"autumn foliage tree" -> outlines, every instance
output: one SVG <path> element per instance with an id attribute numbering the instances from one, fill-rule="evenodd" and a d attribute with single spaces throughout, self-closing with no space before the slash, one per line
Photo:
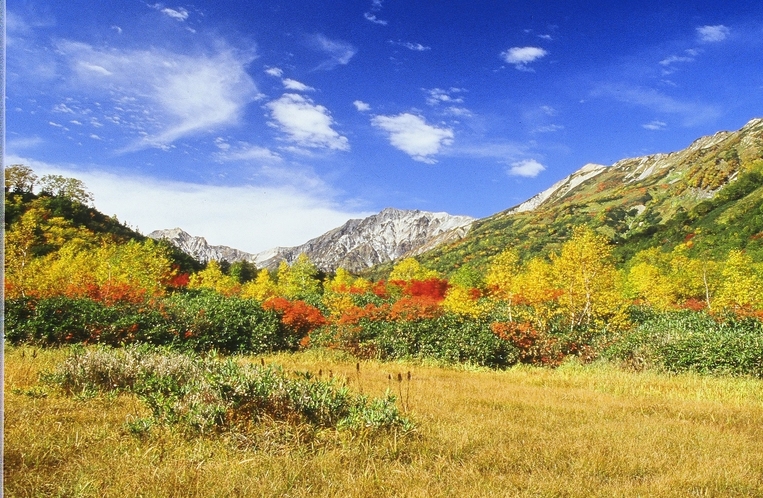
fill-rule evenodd
<path id="1" fill-rule="evenodd" d="M 558 301 L 561 311 L 565 315 L 571 329 L 584 325 L 602 324 L 607 320 L 623 313 L 624 305 L 617 284 L 619 279 L 611 254 L 611 248 L 606 238 L 587 227 L 575 227 L 571 239 L 563 244 L 559 253 L 552 255 L 552 270 L 556 284 L 561 291 Z"/>

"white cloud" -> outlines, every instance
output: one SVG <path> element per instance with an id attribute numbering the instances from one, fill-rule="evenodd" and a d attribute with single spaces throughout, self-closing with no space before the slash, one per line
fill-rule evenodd
<path id="1" fill-rule="evenodd" d="M 302 147 L 319 148 L 326 148 L 336 150 L 349 150 L 350 146 L 347 138 L 336 132 L 332 127 L 335 123 L 328 110 L 323 106 L 315 104 L 312 100 L 298 94 L 286 93 L 276 100 L 266 104 L 274 121 L 270 124 L 289 136 L 289 140 Z"/>
<path id="2" fill-rule="evenodd" d="M 385 116 L 381 115 L 372 117 L 372 124 L 388 133 L 391 145 L 410 155 L 414 160 L 431 164 L 436 162 L 431 156 L 437 154 L 443 146 L 452 145 L 455 132 L 449 128 L 441 128 L 427 124 L 423 117 L 409 113 L 402 113 L 395 116 Z"/>
<path id="3" fill-rule="evenodd" d="M 282 80 L 282 83 L 286 89 L 290 90 L 299 91 L 314 91 L 314 88 L 307 85 L 298 81 L 288 78 Z"/>
<path id="4" fill-rule="evenodd" d="M 121 220 L 147 234 L 154 230 L 179 227 L 195 236 L 204 236 L 210 244 L 225 245 L 251 252 L 259 252 L 278 246 L 298 245 L 341 225 L 349 219 L 366 217 L 372 214 L 348 207 L 335 200 L 337 195 L 320 179 L 308 173 L 287 170 L 267 169 L 262 172 L 266 180 L 261 183 L 241 186 L 217 186 L 159 180 L 151 177 L 117 175 L 96 170 L 87 171 L 39 162 L 28 158 L 14 156 L 8 158 L 9 164 L 24 164 L 32 167 L 37 175 L 56 174 L 80 179 L 94 195 L 96 208 L 109 215 L 116 215 Z"/>
<path id="5" fill-rule="evenodd" d="M 422 45 L 421 43 L 417 43 L 397 41 L 390 40 L 389 43 L 400 46 L 404 47 L 412 51 L 417 51 L 421 52 L 431 50 L 431 47 Z"/>
<path id="6" fill-rule="evenodd" d="M 539 109 L 542 113 L 548 116 L 556 116 L 558 113 L 556 109 L 551 106 L 546 105 L 542 105 Z"/>
<path id="7" fill-rule="evenodd" d="M 52 110 L 53 112 L 58 113 L 65 113 L 74 114 L 74 111 L 64 103 L 60 103 L 60 104 L 55 105 Z"/>
<path id="8" fill-rule="evenodd" d="M 265 73 L 271 76 L 280 78 L 281 76 L 282 78 L 283 73 L 282 69 L 275 67 L 270 67 L 265 70 Z"/>
<path id="9" fill-rule="evenodd" d="M 364 112 L 369 111 L 371 110 L 371 106 L 363 101 L 357 100 L 353 102 L 353 104 L 359 112 Z"/>
<path id="10" fill-rule="evenodd" d="M 504 61 L 515 66 L 518 70 L 528 70 L 527 65 L 547 55 L 548 53 L 545 49 L 538 47 L 512 47 L 500 54 L 500 55 Z"/>
<path id="11" fill-rule="evenodd" d="M 719 42 L 726 39 L 730 33 L 730 29 L 723 25 L 707 25 L 698 27 L 696 29 L 698 37 L 701 42 Z"/>
<path id="12" fill-rule="evenodd" d="M 438 88 L 428 90 L 424 90 L 427 94 L 427 104 L 434 106 L 443 103 L 454 104 L 463 103 L 463 98 L 454 96 L 454 95 L 465 91 L 459 88 L 450 88 L 449 90 L 445 90 Z"/>
<path id="13" fill-rule="evenodd" d="M 386 25 L 389 23 L 385 20 L 378 19 L 373 13 L 381 10 L 382 6 L 382 0 L 373 0 L 371 7 L 369 12 L 364 12 L 364 17 L 369 21 L 379 25 Z"/>
<path id="14" fill-rule="evenodd" d="M 183 21 L 187 20 L 189 16 L 189 12 L 185 9 L 181 7 L 174 8 L 165 7 L 162 4 L 158 3 L 149 6 L 168 16 L 178 21 Z"/>
<path id="15" fill-rule="evenodd" d="M 474 115 L 469 109 L 462 107 L 454 106 L 450 106 L 445 109 L 445 113 L 458 117 L 470 117 Z"/>
<path id="16" fill-rule="evenodd" d="M 654 120 L 649 123 L 643 124 L 642 127 L 648 130 L 653 130 L 653 131 L 665 129 L 667 125 L 667 123 L 658 120 Z"/>
<path id="17" fill-rule="evenodd" d="M 531 159 L 528 159 L 512 163 L 507 173 L 512 176 L 535 177 L 540 173 L 546 169 L 542 164 L 535 160 Z"/>
<path id="18" fill-rule="evenodd" d="M 693 62 L 695 59 L 689 56 L 678 56 L 674 55 L 666 58 L 660 61 L 659 64 L 665 66 L 669 66 L 675 63 L 680 62 Z"/>
<path id="19" fill-rule="evenodd" d="M 252 59 L 251 55 L 245 57 L 223 47 L 214 55 L 194 56 L 157 50 L 146 51 L 97 48 L 84 43 L 63 41 L 56 46 L 72 70 L 68 83 L 74 91 L 89 88 L 91 98 L 109 98 L 118 102 L 105 118 L 117 123 L 129 124 L 133 129 L 141 129 L 147 134 L 124 150 L 135 150 L 148 147 L 162 147 L 188 135 L 238 123 L 246 105 L 259 97 L 255 84 L 246 71 L 246 66 Z"/>
<path id="20" fill-rule="evenodd" d="M 160 11 L 170 17 L 179 21 L 183 21 L 187 20 L 189 15 L 187 10 L 183 8 L 173 9 L 169 8 L 165 8 Z"/>
<path id="21" fill-rule="evenodd" d="M 369 12 L 365 12 L 364 15 L 365 19 L 373 23 L 386 26 L 388 23 L 388 21 L 377 18 L 377 16 Z"/>
<path id="22" fill-rule="evenodd" d="M 231 146 L 224 138 L 220 137 L 215 137 L 214 142 L 215 146 L 222 151 L 226 151 L 230 149 L 232 147 Z"/>
<path id="23" fill-rule="evenodd" d="M 340 65 L 346 65 L 357 52 L 357 48 L 346 42 L 335 40 L 331 40 L 322 34 L 318 34 L 312 37 L 313 44 L 321 51 L 329 55 L 330 59 L 320 64 L 316 69 L 321 70 L 330 70 Z"/>

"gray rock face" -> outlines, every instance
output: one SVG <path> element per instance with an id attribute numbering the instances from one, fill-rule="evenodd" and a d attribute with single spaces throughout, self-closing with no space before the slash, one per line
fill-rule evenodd
<path id="1" fill-rule="evenodd" d="M 257 255 L 258 266 L 274 268 L 282 261 L 293 262 L 301 253 L 305 253 L 321 270 L 332 271 L 340 267 L 356 272 L 378 264 L 415 254 L 417 249 L 431 245 L 436 239 L 445 242 L 460 239 L 466 234 L 474 219 L 467 216 L 455 216 L 444 213 L 435 213 L 416 210 L 403 210 L 388 208 L 377 214 L 367 218 L 350 220 L 343 225 L 298 247 L 282 248 Z M 443 235 L 450 234 L 450 238 Z"/>
<path id="2" fill-rule="evenodd" d="M 205 263 L 211 260 L 232 262 L 239 261 L 255 262 L 255 255 L 226 246 L 215 246 L 209 245 L 204 237 L 193 236 L 179 228 L 158 230 L 149 233 L 148 237 L 156 240 L 165 239 L 183 251 L 198 260 Z"/>
<path id="3" fill-rule="evenodd" d="M 259 268 L 275 268 L 283 261 L 291 263 L 303 252 L 322 270 L 331 272 L 341 267 L 353 272 L 366 269 L 378 264 L 417 254 L 441 244 L 458 240 L 466 235 L 474 219 L 467 216 L 454 216 L 443 212 L 435 213 L 416 210 L 403 210 L 388 208 L 377 214 L 367 218 L 350 220 L 343 225 L 297 247 L 278 247 L 256 254 L 252 254 L 225 246 L 210 246 L 203 237 L 195 237 L 178 228 L 151 232 L 148 236 L 155 239 L 166 239 L 188 254 L 201 261 L 217 260 L 254 262 Z"/>

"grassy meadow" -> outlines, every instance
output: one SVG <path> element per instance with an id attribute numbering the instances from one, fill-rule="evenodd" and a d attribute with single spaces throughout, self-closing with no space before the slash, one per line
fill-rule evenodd
<path id="1" fill-rule="evenodd" d="M 583 366 L 569 362 L 556 369 L 519 366 L 503 371 L 397 362 L 356 361 L 324 350 L 262 357 L 241 357 L 241 362 L 277 363 L 288 369 L 344 380 L 353 391 L 380 398 L 388 389 L 397 395 L 398 408 L 416 424 L 413 431 L 392 430 L 376 431 L 323 429 L 275 421 L 258 424 L 245 433 L 231 432 L 197 438 L 158 424 L 145 432 L 135 430 L 135 422 L 149 416 L 149 409 L 133 394 L 66 395 L 40 380 L 40 372 L 53 370 L 67 357 L 67 349 L 42 349 L 25 346 L 5 348 L 4 493 L 10 497 L 55 496 L 287 496 L 291 497 L 336 496 L 519 496 L 610 497 L 763 496 L 763 380 L 626 371 L 609 364 Z"/>

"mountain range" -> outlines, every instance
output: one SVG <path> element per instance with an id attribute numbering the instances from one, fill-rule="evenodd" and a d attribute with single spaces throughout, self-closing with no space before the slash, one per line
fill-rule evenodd
<path id="1" fill-rule="evenodd" d="M 352 272 L 358 272 L 379 264 L 418 254 L 443 243 L 452 242 L 465 236 L 475 219 L 467 216 L 456 216 L 441 212 L 437 213 L 415 210 L 403 210 L 388 208 L 379 213 L 363 219 L 351 219 L 341 226 L 296 247 L 279 247 L 255 254 L 245 252 L 225 246 L 210 246 L 203 237 L 195 237 L 178 228 L 151 232 L 148 236 L 155 239 L 165 239 L 196 259 L 205 262 L 211 260 L 250 261 L 260 268 L 274 269 L 283 261 L 291 263 L 304 252 L 319 269 L 330 272 L 342 267 Z"/>
<path id="2" fill-rule="evenodd" d="M 725 131 L 697 139 L 687 149 L 621 160 L 611 165 L 588 164 L 528 200 L 499 213 L 479 220 L 466 216 L 388 208 L 368 218 L 351 220 L 339 227 L 296 247 L 279 247 L 255 255 L 223 246 L 210 246 L 202 237 L 193 237 L 179 229 L 154 231 L 148 237 L 166 239 L 199 260 L 251 261 L 259 267 L 274 268 L 282 261 L 292 262 L 303 252 L 321 269 L 329 272 L 341 267 L 353 272 L 384 273 L 399 257 L 416 256 L 428 266 L 448 274 L 463 266 L 481 267 L 492 256 L 507 246 L 517 247 L 524 257 L 547 254 L 565 240 L 574 225 L 586 224 L 611 239 L 622 262 L 641 248 L 659 245 L 669 247 L 696 236 L 697 247 L 712 251 L 729 245 L 758 251 L 763 232 L 763 119 L 753 119 L 737 132 Z"/>

